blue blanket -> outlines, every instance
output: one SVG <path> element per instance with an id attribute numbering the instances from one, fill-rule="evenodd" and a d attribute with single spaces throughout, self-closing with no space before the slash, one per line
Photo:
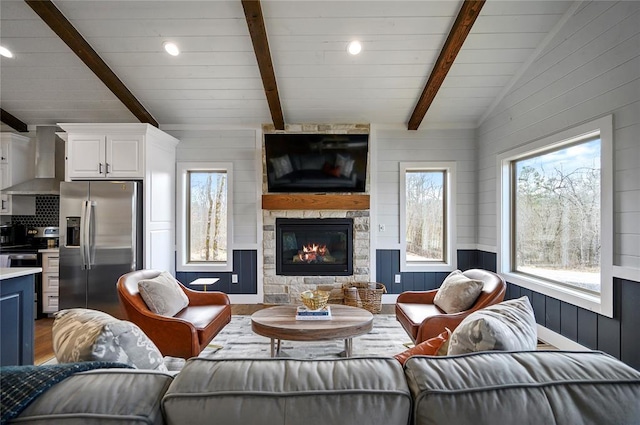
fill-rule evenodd
<path id="1" fill-rule="evenodd" d="M 57 383 L 78 372 L 102 368 L 132 368 L 125 364 L 109 362 L 83 362 L 40 366 L 6 366 L 0 368 L 0 407 L 1 415 L 0 424 L 4 424 L 16 417 L 36 398 Z"/>

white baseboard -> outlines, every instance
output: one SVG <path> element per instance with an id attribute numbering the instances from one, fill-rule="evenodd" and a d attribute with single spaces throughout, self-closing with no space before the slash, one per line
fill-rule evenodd
<path id="1" fill-rule="evenodd" d="M 263 296 L 254 294 L 228 294 L 231 304 L 259 304 L 263 303 Z"/>
<path id="2" fill-rule="evenodd" d="M 537 329 L 538 335 L 538 339 L 544 342 L 554 346 L 560 350 L 581 351 L 591 351 L 590 349 L 551 330 L 538 324 Z"/>
<path id="3" fill-rule="evenodd" d="M 384 304 L 395 304 L 398 296 L 400 294 L 383 294 L 381 299 L 381 303 Z"/>

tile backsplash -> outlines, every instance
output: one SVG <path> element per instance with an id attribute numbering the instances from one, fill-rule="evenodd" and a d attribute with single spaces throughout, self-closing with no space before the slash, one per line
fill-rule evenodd
<path id="1" fill-rule="evenodd" d="M 27 227 L 36 227 L 59 226 L 59 196 L 55 195 L 40 195 L 36 197 L 36 211 L 35 215 L 13 215 L 11 221 L 14 224 L 19 223 L 23 224 Z"/>

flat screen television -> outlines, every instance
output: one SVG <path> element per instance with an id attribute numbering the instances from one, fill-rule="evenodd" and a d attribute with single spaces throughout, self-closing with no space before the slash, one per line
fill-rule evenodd
<path id="1" fill-rule="evenodd" d="M 287 192 L 291 193 L 300 192 L 365 192 L 366 186 L 368 147 L 368 134 L 292 134 L 265 134 L 265 145 L 268 191 L 278 193 Z"/>

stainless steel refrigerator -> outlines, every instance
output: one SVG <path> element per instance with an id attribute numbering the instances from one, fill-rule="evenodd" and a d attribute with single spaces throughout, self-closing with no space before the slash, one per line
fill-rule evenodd
<path id="1" fill-rule="evenodd" d="M 142 268 L 142 183 L 137 181 L 82 181 L 78 182 L 60 182 L 60 236 L 59 303 L 60 309 L 81 307 L 103 311 L 119 318 L 125 317 L 118 300 L 116 286 L 117 279 L 125 273 Z"/>

